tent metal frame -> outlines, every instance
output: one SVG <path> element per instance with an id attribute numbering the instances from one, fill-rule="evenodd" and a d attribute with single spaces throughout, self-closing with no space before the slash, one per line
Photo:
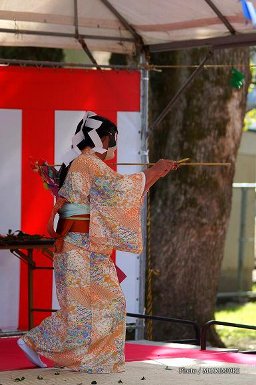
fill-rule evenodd
<path id="1" fill-rule="evenodd" d="M 82 36 L 81 37 L 79 33 L 78 18 L 78 5 L 77 0 L 74 0 L 74 19 L 75 31 L 75 35 L 77 40 L 80 44 L 83 49 L 88 56 L 92 63 L 95 64 L 96 68 L 99 69 L 100 69 L 100 67 L 95 59 L 93 55 L 89 49 L 85 41 Z"/>
<path id="2" fill-rule="evenodd" d="M 140 102 L 141 118 L 141 148 L 140 152 L 141 158 L 142 163 L 149 163 L 148 144 L 148 114 L 149 102 L 148 104 L 149 96 L 149 71 L 145 68 L 141 70 L 140 90 L 141 98 Z M 142 215 L 142 227 L 144 243 L 144 248 L 142 252 L 139 257 L 139 268 L 140 272 L 139 291 L 139 313 L 144 314 L 145 312 L 145 300 L 146 272 L 147 250 L 146 246 L 147 244 L 148 231 L 147 226 L 147 199 L 144 200 Z M 140 318 L 136 318 L 135 340 L 139 340 L 144 339 L 144 320 Z M 145 65 L 147 61 L 146 55 L 142 53 L 140 56 L 140 64 Z"/>
<path id="3" fill-rule="evenodd" d="M 136 31 L 128 22 L 116 9 L 108 0 L 100 0 L 109 10 L 109 11 L 113 13 L 125 28 L 130 32 L 133 37 L 133 40 L 137 49 L 141 49 L 146 50 L 142 47 L 145 47 L 144 43 L 142 38 Z"/>
<path id="4" fill-rule="evenodd" d="M 27 65 L 42 67 L 55 67 L 62 68 L 66 67 L 79 68 L 93 69 L 97 66 L 96 65 L 91 63 L 86 63 L 66 62 L 44 61 L 37 60 L 17 59 L 0 58 L 0 64 L 5 65 L 9 65 L 9 64 L 26 66 Z M 140 66 L 136 65 L 109 65 L 111 64 L 104 65 L 100 64 L 100 69 L 106 69 L 129 70 L 137 70 L 141 69 Z"/>
<path id="5" fill-rule="evenodd" d="M 221 12 L 211 0 L 205 0 L 205 1 L 218 17 L 221 21 L 226 27 L 231 34 L 235 34 L 236 32 L 236 31 L 228 20 Z"/>
<path id="6" fill-rule="evenodd" d="M 192 40 L 188 40 L 180 41 L 150 45 L 148 47 L 150 52 L 155 53 L 165 52 L 174 50 L 178 50 L 192 48 L 197 48 L 208 47 L 213 49 L 236 48 L 244 46 L 251 46 L 256 45 L 256 33 L 249 33 L 243 34 L 230 35 L 219 37 L 205 39 L 195 40 L 197 39 Z"/>
<path id="7" fill-rule="evenodd" d="M 77 0 L 74 0 L 74 33 L 43 31 L 22 30 L 13 28 L 12 29 L 4 28 L 0 28 L 0 33 L 7 33 L 31 35 L 44 36 L 73 38 L 78 40 L 81 45 L 80 39 L 85 39 L 104 40 L 126 42 L 134 42 L 137 52 L 137 54 L 141 52 L 161 52 L 188 48 L 209 46 L 213 48 L 225 48 L 244 45 L 252 45 L 256 44 L 256 33 L 238 33 L 229 21 L 217 7 L 212 0 L 204 0 L 205 2 L 217 16 L 226 28 L 229 34 L 224 37 L 218 37 L 196 40 L 183 40 L 174 42 L 146 45 L 143 40 L 142 36 L 138 33 L 134 27 L 129 24 L 125 17 L 121 15 L 113 5 L 107 0 L 100 0 L 103 5 L 115 16 L 122 25 L 126 31 L 130 33 L 131 37 L 90 35 L 84 34 L 80 34 L 78 30 L 78 5 Z M 89 50 L 85 42 L 83 48 L 92 60 L 95 60 L 91 53 L 88 54 Z"/>
<path id="8" fill-rule="evenodd" d="M 0 33 L 12 33 L 17 35 L 21 34 L 28 35 L 43 36 L 60 37 L 64 37 L 76 39 L 76 34 L 74 33 L 62 32 L 40 31 L 36 31 L 21 29 L 14 29 L 0 28 Z M 94 35 L 80 34 L 80 37 L 87 39 L 102 40 L 119 41 L 134 42 L 134 38 L 124 37 L 111 36 L 99 35 Z"/>

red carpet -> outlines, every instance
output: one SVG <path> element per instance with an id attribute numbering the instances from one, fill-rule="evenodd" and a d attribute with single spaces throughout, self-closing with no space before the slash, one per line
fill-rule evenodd
<path id="1" fill-rule="evenodd" d="M 126 348 L 125 350 L 127 362 L 135 361 L 152 360 L 162 358 L 189 358 L 203 361 L 207 360 L 218 361 L 229 363 L 256 365 L 256 355 L 252 354 L 230 353 L 211 351 L 204 351 L 182 348 L 172 348 L 161 346 L 145 345 L 141 345 L 130 343 L 126 343 Z M 26 357 L 16 344 L 17 338 L 0 338 L 0 371 L 9 370 L 13 370 L 34 368 L 35 366 L 28 361 Z M 50 368 L 53 364 L 48 360 L 43 358 L 43 360 Z"/>
<path id="2" fill-rule="evenodd" d="M 211 350 L 206 351 L 184 348 L 176 347 L 178 348 L 173 348 L 161 346 L 145 345 L 132 344 L 126 343 L 126 362 L 133 361 L 152 360 L 162 358 L 189 358 L 198 360 L 203 361 L 207 360 L 218 361 L 229 363 L 256 365 L 256 355 L 252 354 L 232 353 L 227 352 L 209 351 Z"/>

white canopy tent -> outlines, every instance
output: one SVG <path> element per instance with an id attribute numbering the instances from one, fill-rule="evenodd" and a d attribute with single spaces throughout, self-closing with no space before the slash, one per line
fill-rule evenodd
<path id="1" fill-rule="evenodd" d="M 147 48 L 152 52 L 157 52 L 180 48 L 205 46 L 222 47 L 245 44 L 256 45 L 256 34 L 251 23 L 246 23 L 244 18 L 240 1 L 236 0 L 136 0 L 44 0 L 37 1 L 30 0 L 1 0 L 0 5 L 0 44 L 4 46 L 21 46 L 54 47 L 69 49 L 80 49 L 82 45 L 90 51 L 99 51 L 116 52 L 126 54 L 133 54 L 141 48 Z M 256 1 L 252 0 L 255 6 Z"/>

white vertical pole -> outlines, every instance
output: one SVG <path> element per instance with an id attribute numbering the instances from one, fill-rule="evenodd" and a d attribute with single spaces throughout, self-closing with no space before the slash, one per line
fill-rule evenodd
<path id="1" fill-rule="evenodd" d="M 140 154 L 142 163 L 148 163 L 149 159 L 148 152 L 148 109 L 149 71 L 145 69 L 142 69 L 141 72 L 140 91 L 141 89 L 141 149 Z M 146 255 L 147 233 L 147 209 L 146 198 L 143 205 L 142 222 L 143 229 L 144 249 L 142 253 L 139 257 L 140 262 L 140 274 L 139 297 L 139 313 L 144 315 L 145 311 L 145 291 L 146 263 Z M 135 341 L 136 340 L 144 339 L 144 320 L 140 319 L 136 319 Z M 146 64 L 146 58 L 145 53 L 141 53 L 140 58 L 140 64 Z"/>
<path id="2" fill-rule="evenodd" d="M 17 109 L 0 109 L 0 130 L 1 134 L 0 149 L 0 162 L 1 166 L 0 171 L 0 234 L 7 234 L 10 228 L 13 232 L 21 228 L 21 190 L 22 172 L 21 168 L 22 150 L 22 111 Z M 20 260 L 11 254 L 9 250 L 0 250 L 0 330 L 6 331 L 17 330 L 19 322 L 20 279 Z"/>

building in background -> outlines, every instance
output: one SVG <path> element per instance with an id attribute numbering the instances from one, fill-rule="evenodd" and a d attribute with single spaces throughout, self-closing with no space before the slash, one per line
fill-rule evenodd
<path id="1" fill-rule="evenodd" d="M 223 261 L 219 286 L 219 292 L 251 291 L 253 282 L 253 271 L 255 267 L 255 199 L 256 197 L 255 188 L 251 187 L 234 187 L 233 191 L 231 215 L 226 239 L 224 257 Z M 256 131 L 250 130 L 244 132 L 242 138 L 236 163 L 236 169 L 234 181 L 235 185 L 239 183 L 248 184 L 256 184 Z"/>

